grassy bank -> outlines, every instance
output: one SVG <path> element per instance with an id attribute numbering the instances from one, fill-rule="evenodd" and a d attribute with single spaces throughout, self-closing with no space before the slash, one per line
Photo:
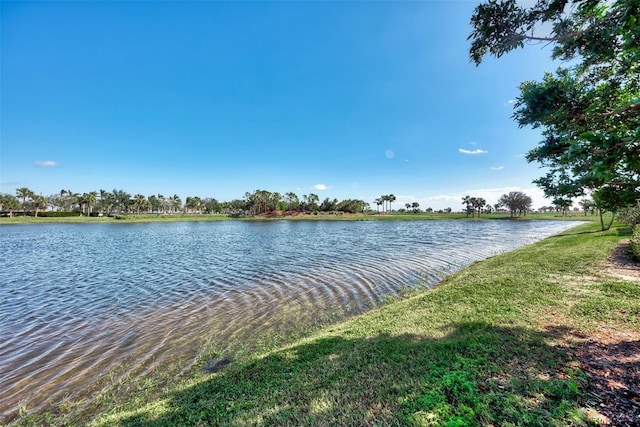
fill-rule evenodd
<path id="1" fill-rule="evenodd" d="M 218 373 L 195 371 L 183 382 L 146 387 L 142 384 L 126 384 L 130 392 L 124 398 L 107 400 L 84 407 L 69 405 L 55 413 L 24 418 L 21 424 L 42 424 L 44 420 L 73 425 L 88 424 L 103 426 L 246 425 L 402 425 L 430 426 L 497 425 L 592 425 L 597 419 L 597 397 L 588 392 L 589 380 L 574 355 L 584 338 L 604 330 L 622 331 L 640 337 L 640 284 L 611 276 L 603 267 L 621 237 L 616 229 L 600 233 L 598 224 L 589 223 L 535 244 L 475 264 L 443 281 L 436 289 L 412 294 L 361 316 L 326 328 L 304 339 L 239 360 L 221 361 Z"/>

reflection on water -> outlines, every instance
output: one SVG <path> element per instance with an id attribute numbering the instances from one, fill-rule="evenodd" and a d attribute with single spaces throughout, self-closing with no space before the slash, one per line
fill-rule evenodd
<path id="1" fill-rule="evenodd" d="M 0 227 L 0 241 L 3 252 L 0 269 L 0 415 L 14 411 L 20 401 L 35 409 L 68 396 L 83 396 L 94 387 L 98 377 L 118 368 L 122 375 L 142 375 L 176 357 L 194 358 L 207 342 L 226 352 L 268 334 L 283 333 L 312 324 L 326 323 L 379 305 L 383 298 L 408 285 L 431 285 L 444 275 L 480 259 L 527 244 L 575 225 L 570 222 L 453 221 L 377 222 L 235 222 L 204 223 L 98 224 L 31 224 Z"/>

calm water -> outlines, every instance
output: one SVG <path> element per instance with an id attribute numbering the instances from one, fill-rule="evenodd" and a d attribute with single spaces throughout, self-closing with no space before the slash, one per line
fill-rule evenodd
<path id="1" fill-rule="evenodd" d="M 209 344 L 228 354 L 269 334 L 290 332 L 294 329 L 331 321 L 369 309 L 407 285 L 431 285 L 444 275 L 479 260 L 532 242 L 571 227 L 575 222 L 448 221 L 384 222 L 250 222 L 232 221 L 211 223 L 94 224 L 30 224 L 0 227 L 0 243 L 3 253 L 0 265 L 0 421 L 21 402 L 34 409 L 68 396 L 74 398 L 95 396 L 110 371 L 120 376 L 142 376 L 170 361 L 192 360 Z"/>

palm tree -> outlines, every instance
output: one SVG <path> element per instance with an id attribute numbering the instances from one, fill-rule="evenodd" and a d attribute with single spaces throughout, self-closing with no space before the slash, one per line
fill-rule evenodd
<path id="1" fill-rule="evenodd" d="M 65 207 L 68 211 L 72 211 L 73 209 L 73 205 L 77 203 L 80 204 L 79 202 L 80 194 L 76 193 L 73 193 L 72 190 L 66 190 L 64 189 L 60 191 L 60 196 L 64 199 L 64 203 Z"/>
<path id="2" fill-rule="evenodd" d="M 175 195 L 170 197 L 171 205 L 172 208 L 174 212 L 178 212 L 182 205 L 182 201 L 180 197 L 176 194 L 173 194 Z"/>
<path id="3" fill-rule="evenodd" d="M 473 203 L 472 205 L 475 211 L 476 209 L 478 213 L 478 218 L 480 218 L 480 215 L 482 210 L 486 204 L 486 200 L 483 198 L 473 198 Z"/>
<path id="4" fill-rule="evenodd" d="M 35 211 L 35 215 L 33 216 L 37 217 L 38 216 L 38 212 L 40 208 L 45 208 L 47 204 L 47 201 L 45 197 L 41 195 L 35 195 L 31 197 L 34 205 Z"/>
<path id="5" fill-rule="evenodd" d="M 383 212 L 384 214 L 387 210 L 387 206 L 386 203 L 388 202 L 389 198 L 389 196 L 387 195 L 381 195 L 379 199 L 382 203 L 383 208 Z"/>
<path id="6" fill-rule="evenodd" d="M 137 213 L 139 214 L 141 209 L 144 209 L 148 207 L 148 202 L 145 196 L 141 194 L 136 194 L 133 199 L 133 206 L 137 209 Z"/>
<path id="7" fill-rule="evenodd" d="M 114 197 L 114 204 L 117 208 L 118 212 L 128 212 L 129 208 L 132 204 L 131 195 L 123 190 L 118 190 L 114 189 L 112 193 Z"/>
<path id="8" fill-rule="evenodd" d="M 84 193 L 82 196 L 82 200 L 87 206 L 87 216 L 90 216 L 92 211 L 92 206 L 96 204 L 97 202 L 97 193 L 94 191 L 88 193 Z"/>
<path id="9" fill-rule="evenodd" d="M 392 194 L 386 197 L 388 197 L 389 205 L 389 211 L 392 211 L 391 204 L 396 200 L 396 196 Z"/>
<path id="10" fill-rule="evenodd" d="M 23 216 L 27 215 L 26 214 L 26 200 L 27 198 L 31 198 L 34 196 L 34 192 L 30 190 L 30 189 L 26 187 L 24 187 L 16 189 L 16 197 L 22 199 L 22 204 Z"/>
<path id="11" fill-rule="evenodd" d="M 159 202 L 162 213 L 163 214 L 165 214 L 167 210 L 170 206 L 170 202 L 166 197 L 161 194 L 159 194 L 158 193 L 157 198 Z"/>
<path id="12" fill-rule="evenodd" d="M 155 213 L 153 212 L 160 213 L 161 203 L 159 199 L 156 195 L 149 195 L 147 199 L 149 203 L 151 211 L 151 213 Z"/>
<path id="13" fill-rule="evenodd" d="M 472 198 L 471 197 L 467 195 L 462 198 L 462 204 L 465 205 L 465 213 L 468 218 L 469 213 L 471 213 Z"/>
<path id="14" fill-rule="evenodd" d="M 114 203 L 114 195 L 105 190 L 101 189 L 100 192 L 100 198 L 99 196 L 100 201 L 99 206 L 100 204 L 100 211 L 109 215 L 112 207 Z"/>
<path id="15" fill-rule="evenodd" d="M 377 206 L 378 215 L 380 212 L 380 205 L 384 204 L 383 203 L 383 201 L 381 197 L 376 199 L 375 198 L 374 202 Z"/>

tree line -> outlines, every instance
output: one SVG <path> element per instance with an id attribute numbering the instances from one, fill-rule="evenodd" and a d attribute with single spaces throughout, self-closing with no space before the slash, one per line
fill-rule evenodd
<path id="1" fill-rule="evenodd" d="M 104 190 L 82 193 L 76 193 L 71 190 L 63 189 L 58 193 L 47 196 L 40 195 L 25 187 L 17 189 L 15 195 L 0 193 L 0 211 L 12 216 L 16 212 L 37 216 L 44 211 L 83 215 L 156 214 L 218 214 L 252 216 L 259 215 L 268 215 L 275 212 L 301 213 L 334 212 L 338 213 L 393 212 L 392 203 L 397 199 L 393 194 L 380 196 L 373 202 L 378 206 L 376 211 L 371 210 L 369 203 L 358 199 L 349 199 L 325 198 L 322 202 L 317 194 L 311 193 L 300 196 L 293 192 L 282 193 L 263 190 L 245 193 L 244 198 L 221 202 L 212 197 L 189 196 L 182 200 L 178 195 L 166 196 L 161 194 L 146 196 L 139 194 L 132 195 L 123 190 L 115 189 L 111 192 Z M 481 197 L 466 196 L 462 198 L 463 210 L 467 217 L 500 212 L 507 208 L 512 217 L 525 215 L 532 210 L 532 199 L 523 192 L 515 191 L 502 195 L 493 206 Z M 537 210 L 543 212 L 559 212 L 564 216 L 573 204 L 572 199 L 558 198 L 553 201 L 552 206 L 543 206 Z M 584 198 L 578 202 L 585 215 L 589 212 L 593 214 L 598 210 L 597 203 L 591 199 Z M 420 205 L 417 201 L 405 204 L 398 212 L 421 212 Z M 451 213 L 452 208 L 437 211 L 443 213 Z M 425 212 L 433 212 L 432 208 L 427 208 Z"/>
<path id="2" fill-rule="evenodd" d="M 7 212 L 12 215 L 17 211 L 33 213 L 34 217 L 43 211 L 49 210 L 63 212 L 74 212 L 81 215 L 144 214 L 206 214 L 255 215 L 267 214 L 277 211 L 309 213 L 322 212 L 362 213 L 370 209 L 369 204 L 363 200 L 353 199 L 342 200 L 326 198 L 321 202 L 317 194 L 312 193 L 299 196 L 293 192 L 281 193 L 262 190 L 245 193 L 244 198 L 221 202 L 212 197 L 202 198 L 198 196 L 189 196 L 182 200 L 178 195 L 166 196 L 160 194 L 147 196 L 140 194 L 132 195 L 123 190 L 115 189 L 111 192 L 104 190 L 81 193 L 77 193 L 65 188 L 58 193 L 47 196 L 39 195 L 27 187 L 17 188 L 15 195 L 7 194 L 0 194 L 0 211 Z"/>
<path id="3" fill-rule="evenodd" d="M 477 213 L 478 219 L 482 213 L 498 212 L 501 208 L 506 207 L 509 209 L 511 217 L 524 215 L 532 209 L 532 198 L 520 191 L 513 191 L 501 196 L 496 204 L 487 203 L 485 199 L 481 197 L 476 197 L 466 196 L 462 198 L 462 203 L 465 207 L 464 211 L 467 217 L 471 215 L 473 219 Z"/>

